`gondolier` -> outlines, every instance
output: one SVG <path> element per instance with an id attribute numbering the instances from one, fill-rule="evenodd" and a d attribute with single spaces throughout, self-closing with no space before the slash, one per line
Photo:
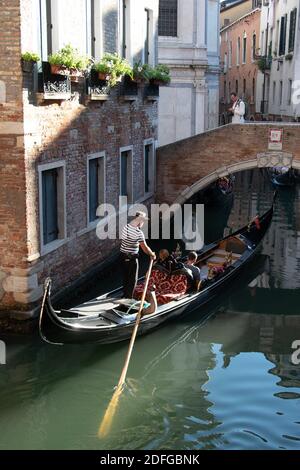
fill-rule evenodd
<path id="1" fill-rule="evenodd" d="M 145 240 L 145 237 L 141 229 L 147 219 L 149 220 L 144 212 L 137 212 L 134 219 L 123 228 L 122 235 L 122 241 L 120 249 L 120 253 L 123 275 L 123 283 L 124 297 L 131 299 L 138 279 L 138 270 L 139 266 L 138 261 L 140 247 L 147 254 L 152 258 L 155 259 L 155 254 L 147 244 Z"/>

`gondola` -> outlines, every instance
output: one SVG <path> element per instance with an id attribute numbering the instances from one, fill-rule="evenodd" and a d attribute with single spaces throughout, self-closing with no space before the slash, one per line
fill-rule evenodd
<path id="1" fill-rule="evenodd" d="M 42 339 L 51 344 L 90 343 L 96 342 L 101 344 L 118 342 L 130 338 L 133 330 L 140 302 L 122 298 L 122 287 L 73 308 L 57 311 L 52 307 L 50 294 L 52 281 L 48 278 L 45 282 L 45 287 L 39 322 L 39 330 Z M 203 247 L 198 253 L 197 263 L 210 267 L 224 264 L 224 260 L 230 258 L 230 262 L 224 270 L 213 276 L 208 277 L 198 291 L 191 289 L 177 299 L 165 304 L 159 304 L 157 310 L 154 314 L 144 315 L 140 322 L 138 334 L 142 335 L 173 319 L 199 308 L 217 295 L 220 291 L 229 286 L 254 257 L 272 221 L 274 200 L 272 206 L 263 216 L 254 219 L 247 225 L 226 237 Z"/>

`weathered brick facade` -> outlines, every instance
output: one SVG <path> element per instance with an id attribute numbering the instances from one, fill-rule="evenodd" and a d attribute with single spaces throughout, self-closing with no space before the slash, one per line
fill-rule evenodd
<path id="1" fill-rule="evenodd" d="M 157 103 L 143 98 L 143 87 L 139 86 L 137 101 L 125 101 L 119 94 L 119 87 L 114 88 L 108 101 L 87 101 L 83 82 L 72 86 L 72 98 L 66 101 L 43 101 L 36 91 L 36 74 L 22 73 L 20 62 L 21 50 L 21 34 L 27 50 L 32 24 L 27 18 L 31 16 L 32 0 L 0 0 L 0 79 L 5 83 L 7 92 L 5 101 L 0 103 L 1 196 L 0 201 L 0 306 L 1 314 L 23 312 L 18 317 L 26 318 L 37 310 L 42 294 L 43 282 L 47 276 L 52 276 L 54 292 L 66 287 L 103 261 L 116 250 L 119 241 L 100 241 L 96 235 L 96 231 L 89 229 L 87 219 L 87 159 L 89 155 L 104 151 L 106 156 L 106 202 L 118 206 L 118 198 L 120 191 L 120 148 L 133 145 L 133 185 L 134 201 L 144 200 L 144 139 L 152 139 L 154 146 L 157 140 Z M 66 185 L 66 238 L 61 246 L 48 254 L 41 254 L 39 199 L 39 182 L 38 165 L 59 162 L 65 163 Z M 106 29 L 113 32 L 110 40 L 107 33 L 103 34 L 108 41 L 116 40 L 115 33 L 108 24 Z"/>

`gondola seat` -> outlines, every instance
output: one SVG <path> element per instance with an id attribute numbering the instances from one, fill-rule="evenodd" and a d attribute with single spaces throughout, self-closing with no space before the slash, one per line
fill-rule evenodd
<path id="1" fill-rule="evenodd" d="M 150 278 L 149 283 L 149 287 L 156 285 L 156 295 L 158 304 L 161 305 L 166 304 L 174 300 L 177 300 L 187 292 L 188 286 L 188 282 L 187 277 L 183 274 L 168 274 L 157 269 L 153 269 Z M 134 294 L 134 298 L 141 299 L 144 287 L 144 282 L 140 282 L 136 287 Z"/>

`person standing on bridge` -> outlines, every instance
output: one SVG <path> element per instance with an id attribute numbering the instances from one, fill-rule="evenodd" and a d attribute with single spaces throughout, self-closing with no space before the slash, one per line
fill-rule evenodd
<path id="1" fill-rule="evenodd" d="M 232 106 L 229 110 L 232 114 L 233 115 L 232 119 L 232 123 L 237 124 L 243 124 L 245 121 L 245 113 L 246 109 L 245 104 L 242 100 L 238 98 L 236 93 L 232 91 L 231 96 Z"/>

